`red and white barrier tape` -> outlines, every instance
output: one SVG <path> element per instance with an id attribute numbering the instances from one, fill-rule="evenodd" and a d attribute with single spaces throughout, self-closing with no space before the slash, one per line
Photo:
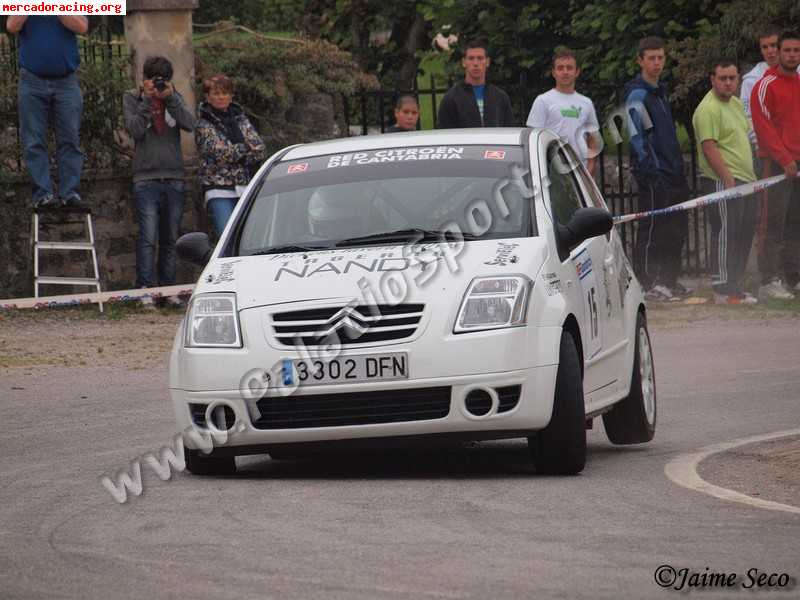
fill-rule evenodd
<path id="1" fill-rule="evenodd" d="M 745 184 L 721 191 L 712 193 L 665 208 L 613 217 L 615 224 L 619 224 L 654 216 L 689 210 L 700 207 L 740 198 L 755 194 L 779 183 L 785 179 L 786 175 L 779 175 Z"/>
<path id="2" fill-rule="evenodd" d="M 52 296 L 34 298 L 0 299 L 0 310 L 29 309 L 38 309 L 82 305 L 98 303 L 110 303 L 140 300 L 148 297 L 154 299 L 191 294 L 194 288 L 193 284 L 148 288 L 114 291 Z"/>

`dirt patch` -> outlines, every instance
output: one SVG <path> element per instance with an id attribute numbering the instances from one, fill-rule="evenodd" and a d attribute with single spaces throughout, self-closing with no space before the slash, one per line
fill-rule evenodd
<path id="1" fill-rule="evenodd" d="M 136 308 L 107 307 L 107 313 L 101 316 L 95 307 L 34 311 L 17 311 L 0 313 L 0 374 L 13 370 L 18 373 L 48 366 L 77 367 L 110 367 L 133 370 L 162 367 L 168 356 L 176 330 L 183 316 L 183 311 L 175 310 L 146 311 Z"/>
<path id="2" fill-rule="evenodd" d="M 782 320 L 800 323 L 800 300 L 788 302 L 772 301 L 753 306 L 747 305 L 729 306 L 704 303 L 705 297 L 700 296 L 689 300 L 697 300 L 697 303 L 666 303 L 652 302 L 647 304 L 648 323 L 659 328 L 677 328 L 693 326 L 700 322 L 714 323 L 727 322 L 734 323 L 744 321 L 755 323 L 761 322 L 765 323 Z"/>
<path id="3" fill-rule="evenodd" d="M 699 465 L 698 471 L 701 477 L 710 483 L 758 498 L 800 507 L 800 438 L 778 440 L 746 446 L 710 457 Z"/>

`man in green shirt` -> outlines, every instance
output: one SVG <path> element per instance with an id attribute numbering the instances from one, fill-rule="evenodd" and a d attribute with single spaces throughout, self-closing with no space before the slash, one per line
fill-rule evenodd
<path id="1" fill-rule="evenodd" d="M 698 143 L 699 164 L 701 169 L 701 190 L 705 194 L 732 188 L 743 183 L 755 181 L 752 152 L 748 136 L 750 128 L 742 103 L 735 95 L 739 82 L 737 65 L 729 60 L 718 60 L 710 76 L 712 88 L 698 106 L 693 116 L 693 125 Z M 715 302 L 721 304 L 756 304 L 756 298 L 742 291 L 740 285 L 751 248 L 756 225 L 757 203 L 752 196 L 720 202 L 707 208 L 712 231 L 711 252 L 711 276 Z"/>

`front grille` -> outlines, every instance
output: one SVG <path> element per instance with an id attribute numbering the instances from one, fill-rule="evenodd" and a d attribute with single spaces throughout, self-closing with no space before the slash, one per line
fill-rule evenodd
<path id="1" fill-rule="evenodd" d="M 521 385 L 515 385 L 499 388 L 495 388 L 499 398 L 498 413 L 507 412 L 516 407 L 519 401 L 521 393 Z"/>
<path id="2" fill-rule="evenodd" d="M 288 346 L 302 346 L 309 347 L 339 344 L 343 346 L 404 339 L 413 336 L 422 318 L 424 309 L 424 304 L 401 304 L 395 306 L 383 305 L 335 306 L 277 313 L 272 315 L 272 328 L 278 343 Z"/>
<path id="3" fill-rule="evenodd" d="M 263 398 L 256 403 L 261 415 L 253 419 L 253 426 L 258 429 L 295 429 L 419 421 L 445 418 L 450 412 L 451 387 L 435 387 L 414 389 L 369 391 L 353 393 L 339 393 Z"/>

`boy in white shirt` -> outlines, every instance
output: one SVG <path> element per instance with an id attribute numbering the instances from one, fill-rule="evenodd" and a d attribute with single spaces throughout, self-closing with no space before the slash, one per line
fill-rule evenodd
<path id="1" fill-rule="evenodd" d="M 534 101 L 526 123 L 528 127 L 548 128 L 567 140 L 590 172 L 594 173 L 596 162 L 595 158 L 601 149 L 598 119 L 592 102 L 589 98 L 576 92 L 575 85 L 580 72 L 574 52 L 565 48 L 557 51 L 554 55 L 551 72 L 556 84 L 552 90 L 538 96 Z"/>

